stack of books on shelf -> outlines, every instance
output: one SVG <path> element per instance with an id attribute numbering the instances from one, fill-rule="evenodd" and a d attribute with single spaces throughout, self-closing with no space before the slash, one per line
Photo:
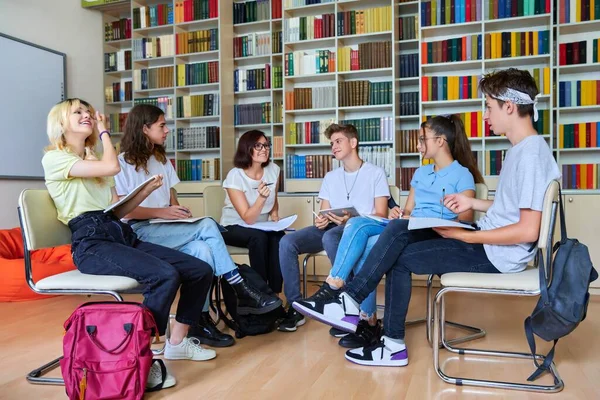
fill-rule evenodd
<path id="1" fill-rule="evenodd" d="M 198 181 L 207 180 L 212 181 L 220 179 L 220 159 L 216 158 L 211 158 L 207 159 L 177 160 L 177 164 L 176 169 L 178 177 L 183 181 Z"/>
<path id="2" fill-rule="evenodd" d="M 422 42 L 421 64 L 426 64 L 450 62 L 456 62 L 482 59 L 482 39 L 481 34 L 477 35 L 469 35 L 461 37 L 429 42 Z M 489 56 L 486 54 L 486 58 L 492 58 Z"/>
<path id="3" fill-rule="evenodd" d="M 219 93 L 207 93 L 209 94 L 189 95 L 181 96 L 177 97 L 177 118 L 189 118 L 207 116 L 216 116 L 220 115 L 219 111 L 220 107 L 219 99 L 220 97 Z"/>
<path id="4" fill-rule="evenodd" d="M 140 69 L 133 71 L 134 90 L 142 90 L 162 88 L 173 88 L 173 84 L 174 66 L 166 66 L 164 67 L 159 67 L 144 69 Z"/>
<path id="5" fill-rule="evenodd" d="M 121 79 L 119 82 L 115 82 L 110 86 L 105 87 L 105 101 L 108 103 L 130 101 L 132 100 L 132 80 Z"/>
<path id="6" fill-rule="evenodd" d="M 286 99 L 285 103 L 288 110 L 312 109 L 331 108 L 335 107 L 335 86 L 322 86 L 324 87 L 302 88 L 294 88 L 294 90 L 285 93 Z"/>
<path id="7" fill-rule="evenodd" d="M 243 125 L 262 124 L 271 123 L 271 102 L 261 102 L 263 103 L 247 104 L 238 104 L 234 105 L 234 126 Z"/>
<path id="8" fill-rule="evenodd" d="M 392 65 L 392 48 L 391 41 L 363 43 L 350 47 L 343 47 L 338 50 L 339 54 L 338 71 L 352 71 L 369 69 L 390 68 Z"/>
<path id="9" fill-rule="evenodd" d="M 220 128 L 217 126 L 200 126 L 202 127 L 181 128 L 177 128 L 177 150 L 202 149 L 220 148 Z"/>
<path id="10" fill-rule="evenodd" d="M 132 30 L 131 22 L 131 18 L 122 18 L 120 19 L 109 23 L 105 23 L 104 27 L 105 37 L 104 35 L 105 42 L 113 41 L 117 40 L 130 39 Z"/>
<path id="11" fill-rule="evenodd" d="M 351 119 L 345 120 L 341 120 L 339 124 L 349 124 L 355 126 L 358 132 L 359 139 L 359 143 L 377 141 L 393 141 L 393 117 L 379 117 L 377 118 Z"/>
<path id="12" fill-rule="evenodd" d="M 264 68 L 246 68 L 236 69 L 234 72 L 234 93 L 267 89 L 271 89 L 271 68 L 270 64 L 265 64 Z"/>
<path id="13" fill-rule="evenodd" d="M 600 188 L 600 185 L 598 173 L 598 164 L 562 164 L 562 185 L 563 189 L 596 189 Z"/>
<path id="14" fill-rule="evenodd" d="M 283 158 L 284 144 L 283 136 L 275 136 L 273 137 L 272 148 L 272 154 L 273 158 L 277 158 L 278 159 Z"/>
<path id="15" fill-rule="evenodd" d="M 131 70 L 132 66 L 131 50 L 119 50 L 118 52 L 104 53 L 105 66 L 104 71 L 107 72 L 122 71 Z"/>
<path id="16" fill-rule="evenodd" d="M 472 22 L 481 20 L 483 4 L 483 0 L 433 0 L 421 2 L 421 16 L 422 26 L 436 26 Z M 499 1 L 497 0 L 493 3 L 503 2 L 504 0 Z M 521 0 L 518 2 L 522 3 L 526 0 Z"/>
<path id="17" fill-rule="evenodd" d="M 178 64 L 176 69 L 177 75 L 176 80 L 179 87 L 191 85 L 207 84 L 212 83 L 219 83 L 219 65 L 218 61 L 212 61 L 210 62 L 204 62 L 185 64 Z"/>
<path id="18" fill-rule="evenodd" d="M 288 154 L 286 157 L 286 165 L 287 179 L 304 179 L 323 178 L 327 172 L 331 171 L 332 167 L 332 157 L 330 154 L 324 155 L 304 155 Z"/>
<path id="19" fill-rule="evenodd" d="M 242 36 L 238 36 L 233 39 L 234 53 L 233 52 L 235 58 L 265 55 L 271 54 L 271 32 L 266 32 L 264 33 L 252 33 Z"/>
<path id="20" fill-rule="evenodd" d="M 550 31 L 545 30 L 537 31 L 518 32 L 514 31 L 510 32 L 503 32 L 487 33 L 485 36 L 485 55 L 486 59 L 492 59 L 512 57 L 541 55 L 550 53 Z"/>
<path id="21" fill-rule="evenodd" d="M 385 6 L 383 7 L 338 12 L 337 17 L 337 32 L 338 36 L 361 34 L 392 31 L 392 6 Z"/>
<path id="22" fill-rule="evenodd" d="M 396 139 L 397 153 L 418 153 L 418 148 L 417 150 L 418 142 L 418 138 L 422 135 L 422 131 L 419 129 L 411 129 L 409 130 L 400 130 L 396 132 Z"/>
<path id="23" fill-rule="evenodd" d="M 568 107 L 583 106 L 600 105 L 600 80 L 576 80 L 572 81 L 559 81 L 559 107 Z"/>
<path id="24" fill-rule="evenodd" d="M 233 23 L 238 24 L 261 21 L 270 19 L 270 7 L 269 0 L 254 0 L 256 1 L 234 2 L 233 5 Z"/>
<path id="25" fill-rule="evenodd" d="M 328 50 L 308 50 L 306 51 L 297 51 L 286 53 L 284 57 L 285 75 L 288 76 L 296 76 L 309 75 L 321 73 L 328 73 L 335 72 L 335 67 L 336 57 L 335 52 Z"/>
<path id="26" fill-rule="evenodd" d="M 135 105 L 140 104 L 148 104 L 153 105 L 159 108 L 164 112 L 166 121 L 174 119 L 173 104 L 173 100 L 172 96 L 157 96 L 159 97 L 137 98 L 133 101 Z"/>
<path id="27" fill-rule="evenodd" d="M 180 23 L 215 18 L 219 16 L 218 12 L 219 8 L 218 0 L 175 0 L 175 22 Z"/>
<path id="28" fill-rule="evenodd" d="M 600 142 L 600 122 L 584 122 L 580 123 L 559 125 L 558 147 L 561 149 L 566 148 L 597 148 Z"/>
<path id="29" fill-rule="evenodd" d="M 526 16 L 530 16 L 550 13 L 551 9 L 551 3 L 548 1 L 526 0 L 515 1 L 511 0 L 485 0 L 489 3 L 487 8 L 489 15 L 488 14 L 489 19 L 499 19 L 519 17 Z"/>
<path id="30" fill-rule="evenodd" d="M 366 162 L 368 162 L 384 169 L 387 178 L 391 177 L 394 163 L 394 153 L 391 145 L 361 145 L 359 148 L 359 157 Z M 333 157 L 332 162 L 332 168 L 337 168 L 343 165 L 343 163 Z"/>
<path id="31" fill-rule="evenodd" d="M 174 35 L 169 34 L 154 37 L 135 39 L 133 41 L 133 56 L 134 60 L 139 60 L 173 56 L 175 53 L 175 48 L 173 45 L 173 39 Z"/>
<path id="32" fill-rule="evenodd" d="M 506 150 L 490 150 L 485 152 L 485 163 L 486 161 L 485 170 L 485 175 L 490 176 L 498 176 L 500 173 L 504 159 L 506 154 Z"/>
<path id="33" fill-rule="evenodd" d="M 173 3 L 167 3 L 165 4 L 161 4 L 145 6 L 133 9 L 133 29 L 140 29 L 173 24 Z"/>
<path id="34" fill-rule="evenodd" d="M 327 120 L 310 121 L 291 123 L 287 124 L 286 129 L 288 133 L 286 142 L 291 145 L 300 144 L 319 144 L 317 143 L 325 144 L 330 142 L 325 136 L 324 133 L 328 126 L 335 122 L 335 119 L 325 119 Z"/>
<path id="35" fill-rule="evenodd" d="M 398 67 L 399 73 L 400 78 L 417 77 L 419 76 L 419 62 L 418 53 L 411 54 L 400 54 L 400 62 Z"/>
<path id="36" fill-rule="evenodd" d="M 418 39 L 419 25 L 419 21 L 417 15 L 411 16 L 402 17 L 398 18 L 398 28 L 399 40 L 402 41 Z"/>
<path id="37" fill-rule="evenodd" d="M 326 38 L 335 36 L 335 15 L 331 12 L 330 14 L 326 14 L 314 16 L 286 18 L 283 22 L 284 26 L 283 30 L 284 34 L 284 39 L 286 43 Z"/>
<path id="38" fill-rule="evenodd" d="M 125 123 L 127 118 L 128 113 L 112 113 L 107 115 L 109 122 L 108 130 L 112 133 L 124 132 Z"/>
<path id="39" fill-rule="evenodd" d="M 418 167 L 396 167 L 396 184 L 402 191 L 406 191 L 410 190 L 410 183 L 415 172 Z"/>
<path id="40" fill-rule="evenodd" d="M 481 76 L 477 75 L 475 76 L 424 76 L 421 78 L 422 82 L 422 101 L 458 100 L 467 99 L 475 99 L 481 97 L 477 87 Z"/>
<path id="41" fill-rule="evenodd" d="M 366 80 L 358 80 L 354 81 L 338 82 L 338 102 L 340 107 L 345 107 L 392 104 L 392 96 L 393 86 L 392 82 L 373 82 Z"/>
<path id="42" fill-rule="evenodd" d="M 177 33 L 175 46 L 176 54 L 186 54 L 202 52 L 215 51 L 219 49 L 218 28 L 189 32 Z"/>

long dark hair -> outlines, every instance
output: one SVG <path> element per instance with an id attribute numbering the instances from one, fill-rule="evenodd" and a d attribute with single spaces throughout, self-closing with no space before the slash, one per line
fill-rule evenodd
<path id="1" fill-rule="evenodd" d="M 463 166 L 468 168 L 474 179 L 475 183 L 484 183 L 483 177 L 479 170 L 466 135 L 464 125 L 462 121 L 457 114 L 442 116 L 437 116 L 430 118 L 421 124 L 421 128 L 424 136 L 424 129 L 427 128 L 433 131 L 436 136 L 445 135 L 452 157 Z"/>
<path id="2" fill-rule="evenodd" d="M 140 104 L 133 107 L 130 111 L 127 117 L 124 130 L 124 135 L 121 141 L 121 148 L 124 153 L 124 158 L 127 163 L 135 166 L 137 172 L 141 167 L 148 174 L 147 163 L 148 160 L 153 154 L 157 160 L 163 164 L 167 162 L 165 148 L 161 145 L 155 145 L 151 141 L 143 132 L 144 126 L 148 127 L 157 122 L 160 117 L 164 112 L 159 108 L 155 106 L 147 104 Z"/>
<path id="3" fill-rule="evenodd" d="M 269 142 L 267 136 L 261 130 L 251 130 L 246 132 L 240 137 L 234 159 L 234 166 L 238 168 L 245 169 L 249 168 L 252 164 L 252 157 L 255 143 L 262 137 Z M 269 157 L 266 162 L 261 164 L 262 169 L 270 163 L 270 151 L 269 153 Z"/>

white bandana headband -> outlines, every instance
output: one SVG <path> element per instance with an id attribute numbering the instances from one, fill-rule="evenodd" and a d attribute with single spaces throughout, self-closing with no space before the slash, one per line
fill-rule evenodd
<path id="1" fill-rule="evenodd" d="M 536 122 L 538 119 L 537 101 L 539 94 L 534 98 L 536 99 L 531 99 L 530 95 L 514 89 L 508 88 L 500 95 L 491 97 L 504 101 L 509 101 L 515 104 L 520 104 L 524 105 L 529 104 L 533 104 L 533 109 L 534 113 L 533 118 Z"/>

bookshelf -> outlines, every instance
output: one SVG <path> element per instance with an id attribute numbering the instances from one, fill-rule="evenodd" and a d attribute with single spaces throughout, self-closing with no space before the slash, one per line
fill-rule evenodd
<path id="1" fill-rule="evenodd" d="M 509 67 L 530 69 L 542 90 L 538 105 L 542 117 L 538 129 L 553 150 L 564 174 L 575 175 L 575 181 L 563 182 L 571 193 L 598 194 L 600 101 L 598 46 L 600 39 L 600 11 L 597 3 L 586 0 L 559 0 L 542 4 L 531 1 L 517 2 L 517 10 L 511 10 L 513 2 L 462 0 L 452 14 L 451 2 L 443 0 L 413 1 L 391 0 L 325 1 L 307 5 L 305 0 L 236 0 L 232 2 L 203 0 L 218 7 L 218 16 L 196 21 L 167 21 L 162 25 L 130 28 L 130 38 L 120 36 L 104 43 L 104 53 L 115 53 L 104 76 L 105 86 L 136 80 L 141 71 L 172 67 L 172 83 L 163 83 L 162 87 L 142 88 L 135 85 L 129 98 L 114 97 L 104 104 L 107 114 L 126 113 L 137 101 L 158 96 L 172 96 L 173 117 L 169 120 L 174 140 L 179 129 L 219 127 L 219 147 L 200 148 L 196 146 L 180 148 L 172 141 L 169 152 L 177 161 L 211 157 L 220 161 L 220 178 L 229 171 L 238 136 L 250 129 L 262 129 L 274 144 L 272 157 L 282 170 L 281 191 L 296 193 L 317 193 L 324 173 L 335 166 L 322 131 L 331 122 L 353 121 L 361 131 L 361 154 L 387 169 L 388 181 L 406 190 L 411 171 L 425 162 L 416 150 L 417 130 L 427 116 L 452 113 L 464 114 L 469 139 L 490 190 L 495 189 L 503 155 L 510 144 L 506 138 L 492 135 L 482 119 L 484 100 L 473 86 L 483 73 Z M 124 51 L 136 52 L 136 40 L 218 28 L 216 49 L 142 59 L 134 58 L 125 69 Z M 136 9 L 166 4 L 175 8 L 180 0 L 132 0 L 103 6 L 104 21 L 118 26 L 120 18 L 133 18 Z M 218 94 L 220 114 L 177 116 L 177 97 Z M 176 69 L 199 63 L 217 63 L 218 80 L 179 84 Z M 585 165 L 585 186 L 577 183 L 577 171 L 565 170 L 566 166 Z M 188 183 L 193 193 L 201 193 L 205 181 Z M 362 98 L 364 84 L 378 96 Z M 580 93 L 596 93 L 596 97 L 577 95 L 578 81 Z M 118 141 L 118 116 L 113 130 Z M 361 93 L 358 99 L 347 93 Z M 576 47 L 579 61 L 572 54 Z"/>
<path id="2" fill-rule="evenodd" d="M 111 128 L 117 149 L 122 135 L 122 127 L 127 113 L 135 104 L 146 102 L 156 105 L 164 110 L 170 133 L 166 144 L 168 156 L 173 160 L 182 183 L 178 187 L 179 193 L 202 193 L 204 186 L 219 184 L 224 173 L 231 169 L 235 143 L 225 138 L 233 129 L 233 84 L 231 79 L 220 78 L 233 76 L 233 54 L 229 51 L 233 38 L 233 4 L 228 2 L 213 0 L 134 0 L 110 3 L 99 8 L 103 15 L 105 34 L 104 50 L 105 56 L 105 98 L 104 111 L 111 116 Z"/>

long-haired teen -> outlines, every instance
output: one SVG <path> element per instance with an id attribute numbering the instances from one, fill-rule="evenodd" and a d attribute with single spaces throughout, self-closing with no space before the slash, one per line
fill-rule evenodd
<path id="1" fill-rule="evenodd" d="M 80 99 L 68 99 L 54 106 L 48 116 L 47 131 L 50 143 L 42 160 L 47 188 L 56 206 L 59 220 L 70 227 L 72 234 L 72 250 L 74 263 L 80 271 L 86 274 L 127 276 L 136 280 L 145 286 L 144 303 L 154 315 L 160 334 L 164 334 L 169 320 L 170 308 L 180 287 L 181 293 L 170 339 L 166 344 L 165 359 L 207 360 L 215 357 L 215 351 L 201 348 L 196 340 L 186 338 L 190 326 L 199 323 L 203 304 L 209 290 L 212 278 L 212 269 L 205 262 L 172 249 L 140 241 L 130 227 L 119 221 L 151 193 L 162 186 L 162 177 L 158 176 L 136 196 L 111 212 L 103 213 L 104 209 L 118 200 L 113 177 L 120 169 L 116 154 L 106 127 L 106 116 L 95 112 L 90 104 Z M 92 151 L 97 140 L 101 141 L 104 153 L 99 160 Z"/>
<path id="2" fill-rule="evenodd" d="M 225 243 L 232 246 L 248 248 L 251 267 L 257 271 L 275 293 L 280 293 L 282 289 L 282 278 L 279 263 L 278 251 L 283 232 L 268 232 L 253 228 L 242 226 L 242 224 L 252 225 L 257 222 L 263 222 L 268 220 L 279 221 L 278 211 L 279 207 L 277 197 L 280 168 L 270 160 L 270 153 L 271 145 L 264 133 L 258 130 L 252 130 L 245 133 L 240 137 L 234 159 L 234 168 L 228 173 L 223 185 L 226 192 L 225 204 L 222 211 L 221 224 L 226 227 L 227 231 L 222 233 Z"/>
<path id="3" fill-rule="evenodd" d="M 536 97 L 539 93 L 535 81 L 529 72 L 511 68 L 487 75 L 479 82 L 486 99 L 485 119 L 496 133 L 506 135 L 512 146 L 506 154 L 493 201 L 472 198 L 460 193 L 445 195 L 444 206 L 456 214 L 472 210 L 487 213 L 476 223 L 480 230 L 471 231 L 459 228 L 434 228 L 442 238 L 408 244 L 398 258 L 379 257 L 378 253 L 386 244 L 384 231 L 365 264 L 365 267 L 335 300 L 320 305 L 323 313 L 315 315 L 330 324 L 339 325 L 341 321 L 351 321 L 353 315 L 358 314 L 358 305 L 377 285 L 382 276 L 386 273 L 386 308 L 391 312 L 385 316 L 390 321 L 380 342 L 363 348 L 347 351 L 346 358 L 354 362 L 367 365 L 405 366 L 408 362 L 405 341 L 405 321 L 411 294 L 411 274 L 442 274 L 452 272 L 508 273 L 523 271 L 536 254 L 530 246 L 538 240 L 545 192 L 550 182 L 560 177 L 560 171 L 543 137 L 535 131 L 531 120 L 537 120 Z M 370 268 L 369 259 L 380 264 L 376 272 Z M 349 330 L 355 330 L 354 326 L 344 325 Z"/>
<path id="4" fill-rule="evenodd" d="M 149 220 L 153 218 L 176 220 L 192 217 L 191 212 L 179 204 L 174 186 L 180 182 L 174 168 L 165 153 L 164 143 L 169 133 L 164 116 L 164 112 L 159 108 L 148 104 L 140 104 L 132 108 L 128 114 L 121 146 L 123 153 L 118 156 L 121 172 L 115 177 L 118 196 L 125 195 L 150 176 L 159 174 L 163 175 L 163 186 L 155 191 L 127 216 L 130 225 L 141 240 L 178 250 L 207 262 L 213 269 L 215 275 L 225 277 L 235 290 L 238 297 L 238 312 L 266 313 L 282 303 L 278 298 L 259 292 L 244 281 L 228 252 L 217 223 L 208 217 L 193 223 L 176 223 L 150 224 Z M 190 335 L 199 338 L 202 343 L 218 347 L 224 347 L 234 344 L 233 338 L 219 331 L 210 317 L 208 310 L 210 293 L 204 305 L 200 326 L 191 330 Z"/>
<path id="5" fill-rule="evenodd" d="M 402 216 L 425 217 L 472 220 L 472 210 L 459 215 L 443 207 L 441 200 L 444 194 L 461 193 L 468 197 L 475 197 L 475 183 L 482 183 L 483 179 L 474 159 L 461 119 L 456 115 L 433 117 L 422 123 L 418 145 L 418 149 L 424 158 L 433 159 L 433 164 L 425 165 L 417 169 L 411 182 L 411 187 L 404 211 L 394 207 L 390 214 L 390 218 L 395 218 L 386 226 L 367 217 L 359 217 L 351 219 L 345 228 L 334 264 L 324 286 L 314 295 L 300 303 L 300 307 L 316 299 L 331 298 L 345 285 L 351 272 L 358 273 L 366 264 L 368 269 L 375 270 L 388 259 L 395 260 L 408 243 L 440 237 L 432 230 L 407 231 L 407 219 L 396 219 Z M 372 291 L 360 305 L 360 322 L 357 332 L 341 339 L 339 344 L 344 347 L 354 348 L 365 346 L 375 339 L 379 330 L 376 313 L 376 291 Z M 368 258 L 377 240 L 386 246 L 382 251 L 378 251 Z M 390 310 L 385 310 L 384 331 L 389 325 Z"/>

